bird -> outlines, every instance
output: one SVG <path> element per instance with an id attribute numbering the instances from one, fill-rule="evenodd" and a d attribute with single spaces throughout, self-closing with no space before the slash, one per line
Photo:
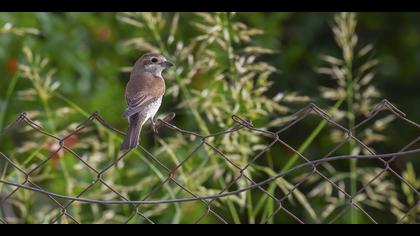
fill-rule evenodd
<path id="1" fill-rule="evenodd" d="M 151 120 L 153 131 L 157 132 L 154 120 L 156 114 L 161 105 L 163 96 L 165 92 L 165 82 L 162 76 L 162 72 L 167 68 L 174 66 L 172 62 L 168 60 L 162 55 L 158 53 L 146 53 L 136 61 L 131 72 L 129 81 L 126 86 L 125 95 L 126 104 L 127 106 L 123 116 L 127 117 L 129 124 L 127 132 L 123 142 L 120 148 L 123 151 L 130 150 L 138 146 L 140 137 L 141 130 L 146 121 Z"/>

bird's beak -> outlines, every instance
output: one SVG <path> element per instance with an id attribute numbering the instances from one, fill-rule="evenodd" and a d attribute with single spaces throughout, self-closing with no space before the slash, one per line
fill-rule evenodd
<path id="1" fill-rule="evenodd" d="M 174 64 L 170 61 L 167 60 L 167 61 L 162 62 L 161 65 L 166 68 L 174 66 Z"/>

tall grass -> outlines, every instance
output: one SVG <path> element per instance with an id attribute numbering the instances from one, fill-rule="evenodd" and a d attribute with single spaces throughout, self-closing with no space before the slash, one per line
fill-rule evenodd
<path id="1" fill-rule="evenodd" d="M 150 50 L 161 52 L 174 58 L 177 65 L 177 71 L 167 73 L 168 83 L 167 95 L 179 102 L 176 108 L 176 113 L 182 114 L 186 111 L 191 113 L 195 120 L 200 133 L 207 134 L 234 125 L 230 117 L 234 114 L 238 114 L 256 122 L 267 122 L 271 114 L 286 114 L 291 111 L 286 104 L 288 100 L 295 103 L 308 101 L 307 97 L 299 96 L 294 93 L 287 94 L 281 93 L 277 94 L 274 99 L 265 95 L 272 85 L 270 77 L 278 76 L 274 67 L 265 62 L 257 59 L 263 54 L 274 54 L 273 50 L 252 45 L 252 37 L 263 34 L 262 30 L 250 28 L 241 22 L 235 21 L 235 13 L 217 13 L 213 14 L 203 13 L 189 16 L 191 26 L 196 35 L 187 40 L 179 40 L 181 32 L 177 31 L 178 23 L 182 18 L 178 15 L 124 13 L 118 16 L 120 20 L 148 33 L 140 38 L 133 38 L 126 41 L 125 46 L 133 46 L 143 52 Z M 221 141 L 211 140 L 224 152 L 241 165 L 245 165 L 261 148 L 261 138 L 250 133 L 225 135 Z M 232 203 L 232 199 L 225 201 L 234 222 L 239 223 L 239 212 L 247 210 L 249 223 L 256 223 L 255 217 L 262 210 L 272 212 L 268 207 L 254 209 L 251 194 L 240 195 L 237 204 L 240 210 Z M 226 163 L 212 157 L 208 166 L 204 168 L 204 173 L 208 173 L 207 178 L 212 178 L 211 172 L 205 171 L 206 168 L 215 168 L 223 172 L 236 175 L 235 169 L 225 168 Z M 223 186 L 227 184 L 224 179 L 218 178 L 218 185 Z M 177 149 L 170 141 L 166 148 Z M 212 155 L 213 151 L 206 147 L 206 155 Z M 189 187 L 196 188 L 202 183 L 198 182 Z M 247 183 L 239 180 L 238 188 Z M 269 200 L 263 196 L 260 205 Z M 176 151 L 167 149 L 168 152 L 176 153 Z M 247 170 L 247 174 L 253 174 L 251 170 Z M 275 183 L 270 188 L 273 193 Z M 161 24 L 154 24 L 157 20 Z"/>
<path id="2" fill-rule="evenodd" d="M 352 135 L 361 139 L 363 143 L 369 146 L 386 141 L 386 137 L 382 133 L 395 118 L 392 114 L 376 120 L 375 124 L 382 124 L 367 128 L 359 127 L 356 133 L 355 127 L 357 119 L 361 120 L 370 112 L 379 101 L 381 95 L 372 82 L 375 77 L 375 68 L 379 61 L 373 57 L 374 46 L 372 44 L 360 45 L 358 36 L 356 32 L 357 18 L 356 13 L 337 13 L 332 28 L 335 41 L 341 52 L 340 57 L 325 55 L 321 59 L 329 66 L 316 68 L 316 72 L 325 75 L 337 83 L 335 87 L 321 87 L 321 93 L 323 98 L 336 102 L 332 109 L 335 121 L 340 122 L 345 121 L 348 128 L 352 131 Z M 365 204 L 373 208 L 384 209 L 390 203 L 392 209 L 400 204 L 396 192 L 398 188 L 382 175 L 371 187 L 376 189 L 380 185 L 390 187 L 387 191 L 379 191 L 368 188 L 367 192 L 358 193 L 358 186 L 365 186 L 375 175 L 379 170 L 356 165 L 358 161 L 354 159 L 349 161 L 349 173 L 342 173 L 332 170 L 331 174 L 342 177 L 337 178 L 337 184 L 345 189 L 349 189 L 349 193 L 356 199 L 355 203 Z M 334 197 L 326 182 L 322 182 L 308 195 L 312 196 L 319 195 L 328 199 L 330 203 L 326 205 L 323 218 L 327 218 L 336 209 L 342 206 L 345 201 L 344 196 Z M 353 155 L 369 152 L 355 144 L 354 140 L 349 140 L 347 152 Z M 343 222 L 358 223 L 363 222 L 359 211 L 353 207 L 350 210 L 349 220 Z M 330 138 L 339 142 L 345 138 L 341 131 L 333 130 Z M 389 202 L 384 199 L 376 203 L 370 202 L 380 199 L 379 195 L 386 195 Z M 350 182 L 347 187 L 347 178 Z M 363 202 L 359 199 L 368 199 Z M 317 180 L 316 176 L 311 182 Z"/>

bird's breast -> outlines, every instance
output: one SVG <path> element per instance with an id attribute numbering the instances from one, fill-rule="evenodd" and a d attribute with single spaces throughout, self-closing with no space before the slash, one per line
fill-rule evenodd
<path id="1" fill-rule="evenodd" d="M 161 96 L 158 98 L 147 106 L 146 106 L 141 113 L 141 115 L 146 116 L 148 120 L 150 118 L 154 118 L 154 117 L 161 105 L 162 101 L 162 96 Z"/>

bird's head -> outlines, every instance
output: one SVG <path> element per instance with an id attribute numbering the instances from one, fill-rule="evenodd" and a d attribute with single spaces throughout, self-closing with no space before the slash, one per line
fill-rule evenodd
<path id="1" fill-rule="evenodd" d="M 162 71 L 167 68 L 173 66 L 174 64 L 165 58 L 163 55 L 155 53 L 147 53 L 140 58 L 138 62 L 141 68 L 145 71 L 157 76 L 161 76 Z"/>

